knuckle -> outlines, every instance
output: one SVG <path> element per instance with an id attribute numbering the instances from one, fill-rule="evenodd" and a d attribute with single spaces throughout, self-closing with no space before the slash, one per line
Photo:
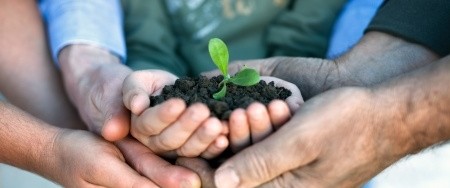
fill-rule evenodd
<path id="1" fill-rule="evenodd" d="M 156 146 L 161 150 L 168 151 L 177 149 L 179 146 L 179 144 L 174 140 L 176 139 L 171 139 L 166 137 L 166 136 L 161 135 L 157 137 L 156 142 Z"/>
<path id="2" fill-rule="evenodd" d="M 196 157 L 200 155 L 200 153 L 195 151 L 191 149 L 187 149 L 186 147 L 182 147 L 176 150 L 177 154 L 177 155 L 187 157 Z"/>

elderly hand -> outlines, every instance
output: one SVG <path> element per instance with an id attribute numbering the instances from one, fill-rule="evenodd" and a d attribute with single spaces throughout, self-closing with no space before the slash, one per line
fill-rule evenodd
<path id="1" fill-rule="evenodd" d="M 264 140 L 240 152 L 227 161 L 215 172 L 215 184 L 219 187 L 253 187 L 257 186 L 268 187 L 351 187 L 360 186 L 369 179 L 401 157 L 406 147 L 392 143 L 397 139 L 405 140 L 408 135 L 396 134 L 402 130 L 401 126 L 383 126 L 383 122 L 376 122 L 377 109 L 370 91 L 358 88 L 346 88 L 327 92 L 305 103 L 302 107 L 290 121 L 276 132 Z"/>
<path id="2" fill-rule="evenodd" d="M 97 47 L 85 45 L 70 45 L 62 50 L 59 55 L 59 59 L 66 90 L 69 97 L 77 108 L 79 113 L 83 120 L 87 125 L 89 130 L 103 136 L 106 140 L 113 141 L 119 140 L 125 137 L 129 132 L 130 120 L 130 116 L 122 102 L 122 95 L 121 91 L 123 81 L 127 75 L 133 72 L 120 62 L 118 58 L 106 50 Z"/>

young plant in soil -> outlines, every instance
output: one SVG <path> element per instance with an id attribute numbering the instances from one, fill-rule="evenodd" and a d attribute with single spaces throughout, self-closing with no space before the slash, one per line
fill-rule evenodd
<path id="1" fill-rule="evenodd" d="M 260 80 L 260 75 L 256 70 L 245 67 L 238 72 L 232 78 L 228 73 L 228 66 L 229 56 L 228 49 L 225 43 L 221 40 L 217 38 L 214 38 L 209 41 L 209 52 L 212 59 L 215 64 L 223 75 L 223 80 L 219 83 L 219 87 L 222 87 L 219 92 L 213 94 L 213 98 L 219 100 L 223 99 L 225 97 L 226 93 L 227 84 L 231 82 L 232 83 L 239 86 L 249 86 L 257 84 Z"/>
<path id="2" fill-rule="evenodd" d="M 210 40 L 209 47 L 209 52 L 213 61 L 223 74 L 209 79 L 203 76 L 195 78 L 188 77 L 177 79 L 174 85 L 168 85 L 164 87 L 161 94 L 157 96 L 150 96 L 151 106 L 159 104 L 171 98 L 180 98 L 184 100 L 188 106 L 194 103 L 200 102 L 206 104 L 211 111 L 211 115 L 223 120 L 228 120 L 230 113 L 235 109 L 240 108 L 244 109 L 253 102 L 257 101 L 266 105 L 271 101 L 275 99 L 279 99 L 284 100 L 291 95 L 290 91 L 282 87 L 275 87 L 273 82 L 267 83 L 263 80 L 260 80 L 259 74 L 253 69 L 245 67 L 233 76 L 228 75 L 228 59 L 229 57 L 228 50 L 224 42 L 216 38 Z"/>

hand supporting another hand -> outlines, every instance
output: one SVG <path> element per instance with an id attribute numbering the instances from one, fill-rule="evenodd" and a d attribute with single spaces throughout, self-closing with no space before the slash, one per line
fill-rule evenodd
<path id="1" fill-rule="evenodd" d="M 252 187 L 256 186 L 269 187 L 351 187 L 360 186 L 370 178 L 395 161 L 402 149 L 392 146 L 392 139 L 398 136 L 393 126 L 390 134 L 386 134 L 386 127 L 375 127 L 371 126 L 375 121 L 371 115 L 374 111 L 370 92 L 363 89 L 340 89 L 325 93 L 319 97 L 306 102 L 291 120 L 276 132 L 261 142 L 248 148 L 237 154 L 219 168 L 215 175 L 215 183 L 220 187 Z M 377 156 L 386 156 L 384 161 L 377 160 Z M 385 139 L 375 139 L 384 134 Z"/>
<path id="2" fill-rule="evenodd" d="M 59 57 L 66 88 L 72 102 L 76 105 L 81 116 L 88 125 L 89 129 L 94 132 L 101 135 L 106 139 L 112 141 L 117 141 L 116 143 L 129 163 L 140 173 L 146 176 L 153 182 L 159 186 L 179 186 L 183 183 L 198 188 L 200 179 L 194 173 L 180 167 L 172 166 L 167 162 L 133 140 L 119 140 L 128 135 L 130 127 L 130 113 L 123 104 L 122 89 L 124 78 L 133 72 L 124 65 L 120 63 L 116 57 L 106 51 L 96 47 L 84 45 L 72 45 L 63 49 Z M 127 165 L 121 160 L 122 164 L 115 165 L 113 166 Z"/>
<path id="3" fill-rule="evenodd" d="M 107 51 L 97 47 L 86 45 L 71 45 L 66 47 L 60 52 L 59 59 L 66 90 L 69 97 L 77 108 L 80 115 L 91 131 L 103 136 L 106 140 L 115 141 L 125 137 L 129 131 L 129 126 L 130 116 L 122 102 L 122 96 L 121 91 L 123 81 L 127 75 L 131 73 L 131 70 L 121 63 L 117 57 Z"/>
<path id="4" fill-rule="evenodd" d="M 84 131 L 78 131 L 66 130 L 59 133 L 55 140 L 51 151 L 56 152 L 49 158 L 54 160 L 52 163 L 52 170 L 48 171 L 51 177 L 57 177 L 55 180 L 64 186 L 73 187 L 85 187 L 101 185 L 107 187 L 156 187 L 158 186 L 146 178 L 140 175 L 126 164 L 124 159 L 118 148 L 111 144 L 98 138 L 91 133 Z"/>

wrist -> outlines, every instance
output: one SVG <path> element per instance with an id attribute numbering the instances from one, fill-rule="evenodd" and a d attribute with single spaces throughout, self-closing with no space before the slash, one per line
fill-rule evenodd
<path id="1" fill-rule="evenodd" d="M 371 88 L 372 93 L 373 115 L 374 122 L 373 125 L 378 131 L 379 136 L 377 136 L 380 145 L 377 151 L 381 159 L 388 161 L 392 161 L 392 163 L 409 154 L 413 151 L 416 145 L 413 134 L 403 119 L 404 109 L 397 97 L 392 97 L 399 94 L 397 94 L 388 89 Z"/>
<path id="2" fill-rule="evenodd" d="M 55 181 L 59 182 L 58 176 L 59 177 L 60 177 L 58 169 L 59 165 L 60 167 L 59 156 L 60 158 L 58 149 L 60 142 L 59 142 L 61 135 L 65 134 L 67 130 L 65 129 L 55 128 L 46 138 L 44 143 L 40 149 L 39 148 L 39 153 L 38 158 L 34 161 L 38 162 L 36 172 L 44 177 L 48 178 Z"/>
<path id="3" fill-rule="evenodd" d="M 58 57 L 61 70 L 66 90 L 71 101 L 77 105 L 77 98 L 79 98 L 79 95 L 83 95 L 82 91 L 79 91 L 80 87 L 86 83 L 84 82 L 90 82 L 89 76 L 97 73 L 102 66 L 106 66 L 119 65 L 121 64 L 120 60 L 117 56 L 105 49 L 95 46 L 80 44 L 74 44 L 64 47 L 60 52 Z"/>
<path id="4" fill-rule="evenodd" d="M 59 54 L 58 59 L 60 63 L 61 69 L 63 76 L 68 77 L 72 77 L 76 79 L 82 77 L 87 72 L 93 71 L 98 67 L 105 64 L 120 64 L 120 58 L 109 51 L 100 47 L 90 45 L 78 44 L 73 44 L 67 46 L 63 48 Z"/>
<path id="5" fill-rule="evenodd" d="M 336 62 L 335 61 L 316 58 L 289 58 L 279 57 L 277 58 L 272 58 L 275 65 L 272 69 L 270 75 L 287 81 L 295 84 L 299 88 L 302 93 L 302 97 L 306 100 L 314 96 L 330 89 L 341 87 L 343 85 L 343 81 L 346 76 L 344 73 L 345 69 Z"/>
<path id="6" fill-rule="evenodd" d="M 347 53 L 335 60 L 340 68 L 340 72 L 343 76 L 342 81 L 342 86 L 370 86 L 381 82 L 388 79 L 416 69 L 436 60 L 438 57 L 435 53 L 420 45 L 409 42 L 402 39 L 385 33 L 372 31 L 365 34 L 358 44 Z"/>

